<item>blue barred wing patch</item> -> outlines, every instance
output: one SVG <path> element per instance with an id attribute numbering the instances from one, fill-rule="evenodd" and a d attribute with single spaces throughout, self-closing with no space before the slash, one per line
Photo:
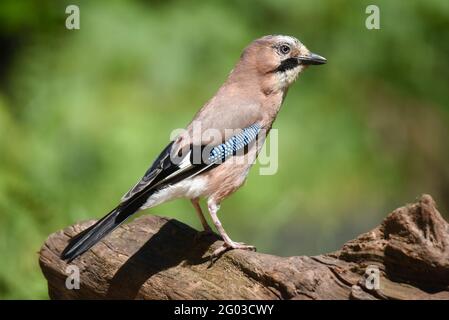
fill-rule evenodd
<path id="1" fill-rule="evenodd" d="M 222 144 L 215 147 L 211 150 L 208 160 L 208 163 L 217 163 L 224 162 L 228 157 L 232 156 L 255 140 L 258 134 L 261 129 L 260 125 L 256 123 L 246 128 L 241 132 L 233 136 L 228 140 Z"/>

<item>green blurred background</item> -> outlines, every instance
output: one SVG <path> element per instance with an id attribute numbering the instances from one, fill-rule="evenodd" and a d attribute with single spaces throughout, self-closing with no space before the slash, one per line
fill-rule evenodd
<path id="1" fill-rule="evenodd" d="M 256 245 L 260 251 L 278 255 L 316 254 L 336 250 L 346 241 L 376 226 L 387 213 L 425 193 L 433 195 L 443 212 L 449 212 L 449 146 L 448 137 L 449 103 L 449 0 L 404 1 L 322 1 L 318 0 L 210 1 L 27 1 L 1 0 L 0 10 L 0 298 L 47 298 L 46 284 L 38 266 L 38 251 L 48 234 L 81 220 L 100 217 L 112 207 L 143 173 L 168 140 L 171 129 L 184 127 L 203 103 L 213 95 L 234 65 L 243 47 L 256 38 L 266 34 L 286 34 L 296 36 L 310 49 L 328 58 L 328 65 L 307 70 L 291 89 L 275 125 L 279 132 L 279 169 L 275 176 L 261 176 L 253 169 L 245 186 L 222 205 L 220 212 L 223 224 L 234 239 Z M 201 227 L 188 200 L 179 200 L 148 211 L 178 219 L 196 228 Z M 81 30 L 65 30 L 65 9 L 68 4 L 78 4 L 81 11 Z M 380 7 L 381 30 L 367 30 L 365 8 L 370 3 Z"/>

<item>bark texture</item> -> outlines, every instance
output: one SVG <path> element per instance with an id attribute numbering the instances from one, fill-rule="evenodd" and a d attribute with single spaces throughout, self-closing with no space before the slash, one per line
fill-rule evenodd
<path id="1" fill-rule="evenodd" d="M 378 227 L 348 242 L 336 252 L 314 256 L 281 257 L 260 253 L 236 250 L 227 252 L 214 263 L 210 263 L 209 255 L 222 243 L 216 236 L 198 238 L 198 232 L 186 225 L 175 220 L 152 215 L 144 216 L 120 227 L 89 251 L 71 263 L 80 269 L 80 290 L 70 290 L 66 288 L 67 264 L 59 259 L 59 255 L 71 237 L 91 225 L 94 221 L 79 223 L 50 235 L 40 251 L 40 266 L 48 282 L 49 297 L 53 299 L 284 299 L 449 299 L 449 226 L 437 210 L 433 199 L 428 195 L 423 195 L 417 203 L 404 206 L 390 213 Z M 374 280 L 379 274 L 379 281 Z"/>

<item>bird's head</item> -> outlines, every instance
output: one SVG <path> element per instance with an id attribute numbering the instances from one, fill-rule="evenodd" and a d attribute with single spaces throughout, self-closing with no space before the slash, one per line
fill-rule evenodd
<path id="1" fill-rule="evenodd" d="M 293 37 L 281 35 L 269 35 L 258 39 L 252 42 L 243 52 L 241 58 L 241 64 L 248 67 L 258 73 L 259 77 L 266 78 L 268 77 L 278 89 L 287 89 L 296 79 L 301 72 L 310 65 L 318 65 L 326 63 L 327 60 L 323 57 L 309 51 L 300 41 Z"/>

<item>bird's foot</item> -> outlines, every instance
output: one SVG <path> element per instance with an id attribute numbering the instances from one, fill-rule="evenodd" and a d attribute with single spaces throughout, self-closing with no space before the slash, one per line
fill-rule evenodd
<path id="1" fill-rule="evenodd" d="M 216 257 L 217 259 L 220 255 L 229 250 L 238 249 L 245 250 L 256 251 L 256 247 L 251 245 L 244 244 L 246 243 L 230 241 L 232 242 L 226 242 L 212 253 L 211 258 L 212 262 Z"/>

